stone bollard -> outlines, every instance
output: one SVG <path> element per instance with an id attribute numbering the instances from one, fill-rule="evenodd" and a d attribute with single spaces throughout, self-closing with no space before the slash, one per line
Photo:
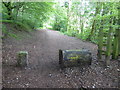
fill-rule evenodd
<path id="1" fill-rule="evenodd" d="M 26 51 L 21 51 L 17 53 L 17 66 L 21 67 L 25 67 L 28 66 L 28 52 Z"/>
<path id="2" fill-rule="evenodd" d="M 85 65 L 91 65 L 92 60 L 92 56 L 90 51 L 86 50 L 59 50 L 59 62 L 60 66 L 62 69 L 68 67 L 80 66 Z"/>

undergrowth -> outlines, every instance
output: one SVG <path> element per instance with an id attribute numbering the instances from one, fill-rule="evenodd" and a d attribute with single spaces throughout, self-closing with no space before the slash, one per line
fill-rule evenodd
<path id="1" fill-rule="evenodd" d="M 3 22 L 2 27 L 2 34 L 1 38 L 6 38 L 7 36 L 10 37 L 14 38 L 18 40 L 22 38 L 19 37 L 22 37 L 18 34 L 17 33 L 22 32 L 29 32 L 33 31 L 31 27 L 28 25 L 24 23 L 18 21 L 12 20 L 2 20 L 2 24 Z M 8 27 L 7 25 L 8 24 L 12 27 Z M 15 33 L 15 32 L 16 32 L 16 33 Z"/>

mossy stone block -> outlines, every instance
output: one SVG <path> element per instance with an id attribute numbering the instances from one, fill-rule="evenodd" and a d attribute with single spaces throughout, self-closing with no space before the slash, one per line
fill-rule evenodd
<path id="1" fill-rule="evenodd" d="M 24 67 L 28 66 L 28 52 L 26 51 L 21 51 L 17 53 L 17 66 Z"/>

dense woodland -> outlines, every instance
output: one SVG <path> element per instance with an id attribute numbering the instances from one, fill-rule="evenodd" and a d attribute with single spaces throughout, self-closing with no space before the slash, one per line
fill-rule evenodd
<path id="1" fill-rule="evenodd" d="M 120 13 L 120 2 L 77 2 L 67 1 L 65 2 L 2 2 L 2 22 L 5 23 L 13 23 L 13 24 L 21 27 L 22 28 L 26 28 L 23 30 L 30 30 L 41 29 L 45 28 L 54 30 L 59 31 L 64 34 L 71 36 L 76 37 L 83 40 L 90 41 L 97 44 L 98 46 L 98 59 L 101 60 L 103 55 L 107 56 L 106 57 L 106 65 L 109 65 L 111 57 L 113 59 L 118 59 L 120 54 L 120 26 L 119 28 L 120 22 Z M 6 30 L 6 27 L 3 23 L 2 29 L 3 27 L 2 31 L 6 37 L 8 35 L 15 37 L 15 35 Z"/>

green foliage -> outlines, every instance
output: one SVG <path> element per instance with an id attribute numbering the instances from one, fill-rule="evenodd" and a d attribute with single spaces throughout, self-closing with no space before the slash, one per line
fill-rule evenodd
<path id="1" fill-rule="evenodd" d="M 30 27 L 31 28 L 37 28 L 41 26 L 43 26 L 44 21 L 46 21 L 49 17 L 49 11 L 50 13 L 53 9 L 52 8 L 53 3 L 51 2 L 13 2 L 9 3 L 5 2 L 2 6 L 3 6 L 3 12 L 2 10 L 3 17 L 2 15 L 3 20 L 9 19 L 7 18 L 10 17 L 8 12 L 9 8 L 10 7 L 5 6 L 8 5 L 12 7 L 10 8 L 12 13 L 11 14 L 11 18 L 12 16 L 11 20 L 12 20 L 23 23 L 23 26 L 25 23 L 25 25 Z"/>
<path id="2" fill-rule="evenodd" d="M 53 29 L 55 30 L 65 32 L 67 30 L 66 25 L 67 27 L 67 23 L 66 20 L 59 20 L 61 21 L 57 21 L 55 24 L 54 22 Z"/>
<path id="3" fill-rule="evenodd" d="M 59 31 L 64 32 L 67 30 L 67 21 L 66 8 L 62 6 L 60 6 L 57 2 L 54 6 L 54 11 L 52 13 L 54 14 L 50 17 L 54 17 L 54 19 L 49 22 L 54 22 L 52 23 L 51 23 L 52 29 Z"/>
<path id="4" fill-rule="evenodd" d="M 32 31 L 32 29 L 36 29 L 40 27 L 43 27 L 43 23 L 48 19 L 49 19 L 49 17 L 50 13 L 53 9 L 52 5 L 55 3 L 49 2 L 3 2 L 2 5 L 2 22 L 5 23 L 9 23 L 15 25 L 16 29 L 18 28 L 19 31 L 19 27 L 21 31 L 22 30 L 29 32 L 27 31 Z M 10 32 L 8 31 L 10 30 L 5 30 L 3 26 L 3 33 L 5 34 L 9 34 L 7 35 L 15 38 L 17 38 L 17 37 L 14 33 Z"/>

